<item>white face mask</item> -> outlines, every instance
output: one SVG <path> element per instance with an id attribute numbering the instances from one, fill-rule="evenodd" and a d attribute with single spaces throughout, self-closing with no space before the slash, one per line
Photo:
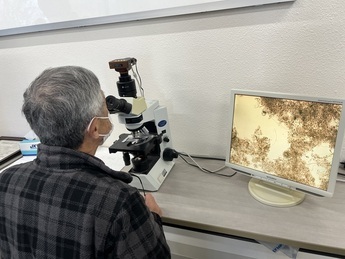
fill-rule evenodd
<path id="1" fill-rule="evenodd" d="M 109 119 L 110 125 L 111 123 L 111 128 L 107 134 L 99 134 L 99 136 L 103 137 L 103 139 L 100 145 L 102 145 L 108 138 L 111 134 L 113 130 L 113 124 L 110 118 L 111 117 L 97 117 L 95 118 L 104 119 Z"/>
<path id="2" fill-rule="evenodd" d="M 92 123 L 95 118 L 101 119 L 105 119 L 109 120 L 110 124 L 111 124 L 111 128 L 108 133 L 104 134 L 99 133 L 99 136 L 102 137 L 103 137 L 103 139 L 100 144 L 101 145 L 106 141 L 111 134 L 113 130 L 113 124 L 110 117 L 93 117 L 89 124 L 88 129 L 87 127 L 87 131 L 89 131 L 89 129 Z"/>

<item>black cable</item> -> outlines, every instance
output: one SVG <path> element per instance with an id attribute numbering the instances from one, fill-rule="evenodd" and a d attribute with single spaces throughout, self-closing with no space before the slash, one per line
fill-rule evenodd
<path id="1" fill-rule="evenodd" d="M 140 177 L 134 174 L 130 173 L 131 176 L 138 178 L 139 181 L 142 187 L 142 189 L 144 197 L 146 196 L 146 192 L 141 179 L 140 178 Z"/>
<path id="2" fill-rule="evenodd" d="M 136 73 L 133 71 L 135 75 L 136 74 L 137 74 L 139 78 L 138 82 L 142 97 L 144 97 L 144 88 L 142 86 L 142 82 L 141 77 L 139 73 L 137 64 L 135 64 Z M 135 78 L 137 77 L 135 76 L 134 76 Z"/>

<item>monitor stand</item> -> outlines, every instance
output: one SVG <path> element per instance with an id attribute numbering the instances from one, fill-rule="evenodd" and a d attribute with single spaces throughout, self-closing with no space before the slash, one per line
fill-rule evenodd
<path id="1" fill-rule="evenodd" d="M 299 191 L 294 190 L 268 182 L 255 178 L 251 178 L 248 184 L 248 188 L 250 193 L 255 199 L 264 204 L 277 207 L 289 207 L 294 206 L 302 202 L 305 198 L 305 194 Z"/>

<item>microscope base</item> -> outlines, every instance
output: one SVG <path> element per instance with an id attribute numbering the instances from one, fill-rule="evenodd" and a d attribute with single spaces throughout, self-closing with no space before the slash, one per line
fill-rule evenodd
<path id="1" fill-rule="evenodd" d="M 146 192 L 147 191 L 157 191 L 168 175 L 174 165 L 174 161 L 164 161 L 163 159 L 159 159 L 152 168 L 149 173 L 146 174 L 132 173 L 133 177 L 133 181 L 129 184 L 141 190 L 143 190 L 143 186 Z M 131 166 L 125 166 L 121 171 L 129 172 L 131 168 Z M 139 177 L 142 182 L 142 186 L 138 178 L 136 177 Z"/>

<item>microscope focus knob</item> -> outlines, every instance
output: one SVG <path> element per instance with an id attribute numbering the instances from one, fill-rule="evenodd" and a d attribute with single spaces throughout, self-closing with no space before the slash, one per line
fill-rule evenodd
<path id="1" fill-rule="evenodd" d="M 170 148 L 166 148 L 163 152 L 163 160 L 166 161 L 171 161 L 175 158 L 178 158 L 178 152 L 175 150 Z"/>
<path id="2" fill-rule="evenodd" d="M 171 140 L 167 137 L 164 137 L 163 140 L 165 142 L 169 142 Z"/>

